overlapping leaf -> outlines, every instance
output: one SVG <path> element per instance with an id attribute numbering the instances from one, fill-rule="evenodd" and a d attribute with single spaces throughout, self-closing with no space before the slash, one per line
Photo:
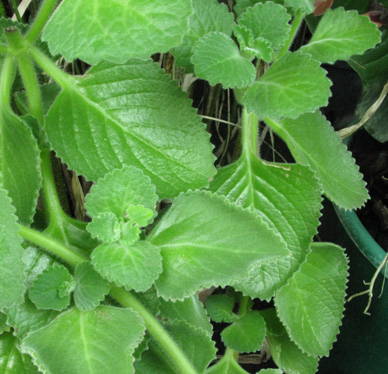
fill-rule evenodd
<path id="1" fill-rule="evenodd" d="M 337 8 L 326 12 L 320 21 L 317 28 L 308 44 L 302 47 L 303 52 L 311 54 L 313 58 L 323 63 L 333 63 L 337 60 L 347 60 L 353 55 L 361 54 L 366 50 L 374 47 L 380 40 L 380 33 L 376 25 L 367 17 L 359 15 L 357 11 L 346 11 L 342 8 Z"/>
<path id="2" fill-rule="evenodd" d="M 50 142 L 64 162 L 88 179 L 95 181 L 110 171 L 126 165 L 130 165 L 140 168 L 146 175 L 150 176 L 160 198 L 176 196 L 181 191 L 206 185 L 209 179 L 215 172 L 209 136 L 187 97 L 180 90 L 156 65 L 149 61 L 145 62 L 133 60 L 121 65 L 102 63 L 92 68 L 85 78 L 78 79 L 76 83 L 67 85 L 58 97 L 49 112 L 46 121 L 46 129 Z"/>
<path id="3" fill-rule="evenodd" d="M 315 173 L 318 180 L 326 196 L 338 205 L 346 209 L 354 209 L 363 205 L 369 196 L 358 167 L 345 146 L 330 124 L 320 112 L 310 114 L 304 114 L 295 120 L 289 119 L 285 119 L 279 122 L 269 121 L 270 126 L 285 140 L 295 159 L 302 164 L 309 166 Z"/>
<path id="4" fill-rule="evenodd" d="M 291 8 L 295 11 L 299 10 L 303 13 L 308 14 L 312 13 L 314 10 L 314 0 L 284 0 L 284 5 Z"/>
<path id="5" fill-rule="evenodd" d="M 208 374 L 248 374 L 248 372 L 243 369 L 237 363 L 232 350 L 228 351 L 226 351 L 225 355 L 214 365 L 209 368 L 205 373 Z"/>
<path id="6" fill-rule="evenodd" d="M 223 322 L 229 323 L 233 322 L 233 320 L 237 318 L 237 315 L 233 313 L 233 310 L 235 303 L 234 299 L 228 295 L 224 294 L 218 294 L 212 295 L 206 300 L 206 309 L 212 321 L 220 323 Z"/>
<path id="7" fill-rule="evenodd" d="M 159 247 L 163 258 L 163 272 L 155 284 L 160 296 L 166 299 L 183 299 L 198 290 L 211 285 L 225 285 L 231 282 L 244 277 L 247 271 L 252 265 L 268 260 L 289 255 L 286 245 L 279 235 L 273 232 L 261 218 L 232 204 L 228 203 L 226 199 L 203 192 L 193 192 L 185 194 L 181 194 L 147 239 L 150 243 Z"/>
<path id="8" fill-rule="evenodd" d="M 248 85 L 254 81 L 256 74 L 256 70 L 251 62 L 240 54 L 238 47 L 232 39 L 223 33 L 219 32 L 212 32 L 206 34 L 196 42 L 193 48 L 193 55 L 192 59 L 196 76 L 208 80 L 211 85 L 215 85 L 220 82 L 224 88 L 233 87 L 241 88 Z"/>
<path id="9" fill-rule="evenodd" d="M 307 256 L 306 261 L 281 290 L 275 295 L 275 303 L 279 317 L 286 327 L 290 337 L 303 351 L 310 355 L 317 356 L 327 356 L 338 333 L 343 315 L 345 299 L 345 294 L 348 272 L 347 258 L 342 248 L 330 243 L 316 243 L 311 246 L 311 251 Z"/>
<path id="10" fill-rule="evenodd" d="M 145 328 L 139 315 L 130 309 L 117 308 L 105 306 L 101 306 L 92 311 L 84 312 L 77 309 L 72 309 L 62 314 L 48 325 L 30 334 L 24 339 L 22 349 L 32 355 L 35 364 L 50 374 L 58 373 L 65 374 L 100 374 L 112 372 L 119 374 L 130 374 L 134 373 L 132 365 L 133 360 L 132 353 L 142 340 Z"/>
<path id="11" fill-rule="evenodd" d="M 255 113 L 260 120 L 267 116 L 276 119 L 283 117 L 295 118 L 306 112 L 313 112 L 318 108 L 326 105 L 331 94 L 330 89 L 331 82 L 326 77 L 326 71 L 320 67 L 319 62 L 312 59 L 309 55 L 298 53 L 287 53 L 284 57 L 274 63 L 264 75 L 248 89 L 242 99 L 242 103 L 247 107 L 248 111 Z"/>
<path id="12" fill-rule="evenodd" d="M 236 163 L 220 169 L 210 186 L 211 190 L 219 194 L 223 194 L 230 200 L 246 208 L 250 208 L 266 222 L 272 230 L 282 236 L 292 255 L 252 267 L 247 278 L 241 281 L 235 282 L 234 286 L 248 296 L 269 300 L 276 290 L 281 287 L 304 259 L 312 239 L 316 232 L 321 204 L 320 192 L 317 183 L 312 174 L 308 169 L 302 166 L 293 164 L 275 164 L 265 163 L 254 156 L 247 157 L 245 153 Z"/>
<path id="13" fill-rule="evenodd" d="M 233 14 L 229 12 L 226 5 L 218 3 L 217 0 L 193 0 L 192 3 L 194 11 L 189 19 L 189 29 L 183 37 L 182 45 L 173 49 L 172 52 L 175 58 L 176 65 L 184 68 L 186 74 L 193 72 L 193 66 L 191 62 L 192 48 L 195 42 L 208 32 L 216 31 L 221 32 L 229 36 L 232 34 L 233 26 L 234 25 Z"/>
<path id="14" fill-rule="evenodd" d="M 188 27 L 188 18 L 192 11 L 191 2 L 178 0 L 165 1 L 157 0 L 144 1 L 140 0 L 116 1 L 95 0 L 91 2 L 86 2 L 82 0 L 64 0 L 58 8 L 45 28 L 43 39 L 48 41 L 52 54 L 60 53 L 69 61 L 79 58 L 91 64 L 95 64 L 103 60 L 122 62 L 130 58 L 147 58 L 152 54 L 159 52 L 165 52 L 170 48 L 180 44 L 181 39 Z"/>

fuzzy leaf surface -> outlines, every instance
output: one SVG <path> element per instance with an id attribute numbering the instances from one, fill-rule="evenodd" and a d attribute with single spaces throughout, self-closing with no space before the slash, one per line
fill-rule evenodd
<path id="1" fill-rule="evenodd" d="M 278 288 L 284 285 L 289 276 L 294 272 L 305 258 L 312 239 L 316 232 L 319 220 L 321 205 L 321 193 L 313 174 L 304 166 L 293 164 L 275 164 L 264 162 L 254 156 L 247 157 L 246 153 L 237 162 L 220 169 L 210 186 L 210 190 L 226 196 L 230 200 L 243 207 L 251 210 L 262 218 L 274 232 L 278 233 L 287 244 L 291 256 L 272 260 L 252 267 L 244 280 L 235 282 L 234 287 L 249 296 L 269 300 Z"/>
<path id="2" fill-rule="evenodd" d="M 132 353 L 142 340 L 145 328 L 139 315 L 130 309 L 117 308 L 105 306 L 101 306 L 92 311 L 84 312 L 77 309 L 72 309 L 62 314 L 47 326 L 28 335 L 23 342 L 23 350 L 32 355 L 34 362 L 49 373 L 74 374 L 105 374 L 111 372 L 119 374 L 133 374 L 132 360 L 133 361 Z"/>
<path id="3" fill-rule="evenodd" d="M 68 62 L 78 58 L 92 65 L 104 60 L 122 62 L 130 58 L 146 58 L 157 52 L 165 52 L 170 48 L 180 44 L 181 39 L 188 27 L 188 18 L 192 11 L 191 1 L 172 0 L 167 2 L 160 0 L 153 0 L 144 2 L 143 0 L 131 0 L 125 1 L 115 0 L 108 3 L 103 0 L 95 0 L 91 2 L 86 2 L 82 0 L 66 0 L 57 8 L 46 27 L 42 39 L 48 42 L 52 54 L 61 53 Z"/>
<path id="4" fill-rule="evenodd" d="M 22 239 L 18 234 L 19 228 L 15 214 L 15 209 L 11 204 L 11 200 L 4 189 L 0 188 L 0 276 L 0 310 L 6 307 L 10 307 L 15 304 L 19 304 L 23 302 L 23 296 L 25 289 L 24 283 L 25 277 L 24 271 L 25 265 L 22 259 L 23 254 Z"/>
<path id="5" fill-rule="evenodd" d="M 227 352 L 226 353 L 215 365 L 214 365 L 209 368 L 205 373 L 208 374 L 248 374 L 248 372 L 243 369 L 242 368 L 236 361 L 236 360 L 233 355 Z"/>
<path id="6" fill-rule="evenodd" d="M 290 30 L 290 26 L 288 23 L 291 18 L 284 6 L 270 2 L 263 3 L 259 3 L 247 9 L 238 19 L 238 24 L 242 25 L 251 30 L 254 39 L 260 38 L 260 37 L 270 41 L 274 50 L 278 50 L 287 41 Z"/>
<path id="7" fill-rule="evenodd" d="M 319 62 L 312 59 L 309 55 L 298 53 L 287 53 L 284 57 L 274 63 L 263 76 L 248 89 L 242 99 L 242 103 L 247 107 L 248 111 L 255 113 L 260 120 L 267 116 L 277 120 L 282 117 L 295 118 L 306 112 L 312 112 L 322 106 L 326 106 L 329 98 L 331 94 L 330 89 L 331 82 L 326 78 L 326 71 L 320 67 Z"/>
<path id="8" fill-rule="evenodd" d="M 287 7 L 291 8 L 295 11 L 300 10 L 303 12 L 301 13 L 309 14 L 313 12 L 314 10 L 314 0 L 284 0 L 284 5 Z"/>
<path id="9" fill-rule="evenodd" d="M 109 283 L 97 273 L 89 262 L 84 262 L 76 266 L 74 277 L 76 284 L 74 291 L 74 300 L 76 305 L 80 310 L 85 311 L 91 310 L 98 306 L 105 296 L 109 292 L 110 288 Z"/>
<path id="10" fill-rule="evenodd" d="M 187 97 L 176 85 L 157 65 L 149 61 L 132 60 L 122 65 L 102 63 L 90 69 L 87 75 L 66 86 L 49 111 L 46 121 L 46 129 L 50 142 L 59 155 L 69 166 L 87 179 L 95 181 L 112 170 L 131 165 L 140 169 L 151 178 L 160 198 L 173 197 L 185 190 L 198 188 L 207 185 L 209 178 L 215 174 L 214 161 L 209 136 Z"/>
<path id="11" fill-rule="evenodd" d="M 310 167 L 314 172 L 322 189 L 327 197 L 338 205 L 346 209 L 353 209 L 361 207 L 369 197 L 368 192 L 365 187 L 365 183 L 362 178 L 359 168 L 344 144 L 326 119 L 320 112 L 310 114 L 304 114 L 295 120 L 289 119 L 285 119 L 279 122 L 269 121 L 270 125 L 275 131 L 287 144 L 296 160 L 302 164 Z"/>
<path id="12" fill-rule="evenodd" d="M 209 296 L 206 302 L 205 306 L 210 318 L 215 322 L 221 323 L 222 322 L 231 323 L 237 316 L 233 312 L 233 310 L 235 303 L 234 299 L 228 295 L 224 294 L 217 294 Z"/>
<path id="13" fill-rule="evenodd" d="M 380 42 L 380 32 L 375 24 L 367 17 L 359 15 L 357 11 L 346 11 L 342 8 L 338 8 L 333 10 L 328 9 L 320 21 L 317 28 L 308 44 L 301 49 L 303 52 L 311 54 L 313 58 L 323 63 L 333 63 L 338 60 L 347 60 L 353 55 L 357 55 L 361 54 L 368 49 L 373 48 L 376 44 Z"/>
<path id="14" fill-rule="evenodd" d="M 160 254 L 160 249 L 147 242 L 142 241 L 138 241 L 128 246 L 116 243 L 110 244 L 103 244 L 96 248 L 92 255 L 92 263 L 97 271 L 110 281 L 114 282 L 119 286 L 123 286 L 129 290 L 133 289 L 139 292 L 143 292 L 149 289 L 162 271 L 162 258 Z"/>
<path id="15" fill-rule="evenodd" d="M 196 42 L 193 48 L 193 55 L 192 59 L 196 76 L 207 80 L 213 86 L 220 82 L 224 88 L 233 87 L 241 88 L 248 85 L 254 81 L 256 75 L 256 71 L 251 61 L 242 56 L 235 42 L 229 37 L 223 33 L 219 32 L 211 32 L 206 34 Z"/>
<path id="16" fill-rule="evenodd" d="M 257 374 L 283 374 L 283 371 L 280 369 L 264 369 L 260 370 Z"/>
<path id="17" fill-rule="evenodd" d="M 313 243 L 305 262 L 289 281 L 275 296 L 275 304 L 281 321 L 286 327 L 290 337 L 303 351 L 310 355 L 319 356 L 327 356 L 338 333 L 343 315 L 348 271 L 348 262 L 343 249 L 331 243 Z"/>
<path id="18" fill-rule="evenodd" d="M 28 225 L 32 222 L 34 212 L 36 207 L 39 190 L 41 186 L 40 163 L 40 152 L 38 148 L 37 143 L 31 131 L 25 123 L 12 112 L 3 108 L 0 112 L 0 186 L 8 191 L 9 198 L 11 197 L 13 206 L 16 208 L 16 213 L 21 223 Z"/>
<path id="19" fill-rule="evenodd" d="M 183 37 L 182 44 L 171 51 L 175 58 L 176 65 L 185 68 L 185 74 L 194 72 L 193 66 L 191 62 L 192 52 L 192 48 L 196 41 L 209 32 L 216 31 L 221 32 L 229 36 L 231 36 L 234 24 L 233 14 L 230 13 L 226 5 L 218 3 L 217 0 L 192 0 L 192 4 L 194 10 L 189 19 L 189 28 L 187 32 Z"/>

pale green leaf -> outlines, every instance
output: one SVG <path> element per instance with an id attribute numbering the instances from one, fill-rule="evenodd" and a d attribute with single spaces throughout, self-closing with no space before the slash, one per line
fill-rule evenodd
<path id="1" fill-rule="evenodd" d="M 66 308 L 70 303 L 70 293 L 75 289 L 75 282 L 72 276 L 67 269 L 67 268 L 62 265 L 55 264 L 52 266 L 47 268 L 40 274 L 37 277 L 29 290 L 29 297 L 36 306 L 41 309 L 51 309 L 60 311 Z"/>
<path id="2" fill-rule="evenodd" d="M 350 153 L 330 124 L 320 112 L 310 114 L 306 114 L 301 116 L 295 120 L 287 119 L 277 122 L 269 120 L 268 123 L 287 144 L 296 160 L 302 164 L 309 166 L 314 172 L 322 189 L 327 197 L 338 205 L 346 209 L 354 209 L 362 206 L 369 197 L 368 192 L 365 187 L 365 183 L 362 179 L 359 169 Z"/>
<path id="3" fill-rule="evenodd" d="M 28 225 L 32 222 L 33 217 L 36 207 L 39 190 L 41 186 L 40 163 L 40 152 L 38 148 L 37 143 L 30 129 L 24 122 L 8 109 L 2 109 L 0 112 L 0 186 L 8 191 L 9 198 L 11 197 L 13 206 L 16 208 L 16 214 L 21 222 Z"/>
<path id="4" fill-rule="evenodd" d="M 266 331 L 266 326 L 263 317 L 256 311 L 252 311 L 238 319 L 232 324 L 224 329 L 221 334 L 221 339 L 225 345 L 235 351 L 246 353 L 259 351 L 265 339 Z"/>
<path id="5" fill-rule="evenodd" d="M 243 278 L 250 267 L 257 263 L 276 258 L 289 255 L 286 245 L 280 236 L 270 230 L 267 224 L 260 218 L 230 203 L 224 198 L 204 192 L 193 192 L 185 194 L 181 194 L 150 235 L 147 240 L 160 248 L 163 259 L 163 272 L 155 284 L 160 296 L 166 299 L 182 299 L 203 288 L 213 285 L 226 285 L 235 280 Z"/>
<path id="6" fill-rule="evenodd" d="M 123 374 L 133 374 L 132 363 L 133 359 L 132 354 L 143 338 L 145 328 L 142 320 L 139 315 L 130 309 L 117 308 L 105 306 L 101 306 L 96 309 L 88 312 L 72 309 L 62 314 L 48 325 L 30 334 L 24 339 L 22 348 L 33 357 L 34 363 L 50 373 L 71 374 L 104 374 L 108 373 Z"/>
<path id="7" fill-rule="evenodd" d="M 221 323 L 222 322 L 230 323 L 238 317 L 233 313 L 233 310 L 235 303 L 234 299 L 228 295 L 224 294 L 218 294 L 216 295 L 212 295 L 207 298 L 205 306 L 210 318 L 215 322 Z"/>
<path id="8" fill-rule="evenodd" d="M 239 17 L 237 21 L 239 25 L 242 25 L 251 30 L 254 39 L 263 38 L 271 42 L 273 49 L 278 50 L 287 41 L 290 30 L 289 22 L 291 18 L 284 6 L 270 2 L 266 2 L 264 3 L 259 3 L 249 8 Z"/>
<path id="9" fill-rule="evenodd" d="M 311 171 L 304 166 L 293 164 L 278 164 L 264 162 L 254 156 L 244 153 L 242 157 L 235 163 L 220 169 L 210 186 L 211 191 L 224 195 L 230 200 L 245 208 L 249 208 L 263 219 L 273 231 L 281 235 L 290 250 L 291 256 L 277 259 L 252 267 L 245 279 L 234 283 L 234 287 L 251 297 L 269 300 L 277 289 L 282 286 L 305 258 L 312 239 L 316 233 L 319 222 L 321 203 L 321 193 L 317 183 Z"/>
<path id="10" fill-rule="evenodd" d="M 264 369 L 260 370 L 257 374 L 283 374 L 283 371 L 280 369 Z"/>
<path id="11" fill-rule="evenodd" d="M 138 241 L 128 246 L 121 244 L 103 244 L 96 248 L 92 254 L 92 263 L 98 272 L 110 281 L 114 282 L 119 286 L 123 286 L 128 290 L 133 289 L 139 292 L 143 292 L 149 289 L 162 271 L 162 259 L 160 253 L 160 249 L 147 242 Z"/>
<path id="12" fill-rule="evenodd" d="M 74 300 L 77 307 L 81 310 L 86 311 L 91 310 L 98 306 L 100 303 L 108 293 L 110 289 L 110 284 L 97 273 L 89 262 L 84 262 L 76 266 L 74 276 L 76 282 L 76 286 L 74 290 Z"/>
<path id="13" fill-rule="evenodd" d="M 308 44 L 302 47 L 303 52 L 311 54 L 313 58 L 323 63 L 333 63 L 338 60 L 347 60 L 353 55 L 361 54 L 366 50 L 374 47 L 381 40 L 381 33 L 377 28 L 376 24 L 370 21 L 369 17 L 359 15 L 357 11 L 346 11 L 342 8 L 337 8 L 333 10 L 328 9 L 320 21 L 317 28 Z"/>
<path id="14" fill-rule="evenodd" d="M 111 212 L 104 212 L 94 216 L 92 222 L 88 222 L 87 228 L 88 232 L 94 237 L 105 243 L 112 243 L 119 240 L 121 235 L 121 231 L 120 222 L 116 215 Z"/>
<path id="15" fill-rule="evenodd" d="M 60 53 L 69 61 L 79 58 L 93 65 L 103 60 L 122 62 L 130 58 L 146 58 L 157 52 L 165 52 L 170 48 L 180 44 L 181 39 L 188 27 L 188 18 L 192 11 L 191 1 L 171 0 L 167 1 L 157 0 L 144 1 L 140 0 L 115 1 L 95 0 L 91 2 L 80 0 L 65 0 L 57 9 L 47 25 L 42 38 L 48 42 L 52 54 Z"/>
<path id="16" fill-rule="evenodd" d="M 0 313 L 0 335 L 4 333 L 5 332 L 10 331 L 10 326 L 6 324 L 7 320 L 7 315 L 1 312 Z"/>
<path id="17" fill-rule="evenodd" d="M 343 316 L 348 269 L 347 259 L 343 249 L 331 243 L 314 243 L 311 248 L 311 252 L 307 256 L 306 261 L 281 290 L 275 295 L 275 303 L 279 317 L 286 327 L 290 337 L 303 351 L 310 355 L 319 356 L 327 356 L 338 333 L 341 320 Z"/>
<path id="18" fill-rule="evenodd" d="M 298 53 L 287 53 L 284 57 L 274 63 L 262 77 L 248 89 L 241 102 L 247 107 L 248 111 L 253 112 L 261 119 L 267 116 L 276 119 L 283 117 L 295 118 L 306 112 L 312 112 L 322 106 L 326 106 L 330 95 L 330 88 L 331 82 L 326 77 L 326 71 L 320 65 L 318 61 L 312 59 L 309 55 Z"/>
<path id="19" fill-rule="evenodd" d="M 182 191 L 207 185 L 209 178 L 215 174 L 213 163 L 212 146 L 204 126 L 188 98 L 176 85 L 157 65 L 149 61 L 133 60 L 122 65 L 100 64 L 90 69 L 87 75 L 66 87 L 58 97 L 50 110 L 46 119 L 46 130 L 49 140 L 59 156 L 73 169 L 90 180 L 95 181 L 112 170 L 128 165 L 140 168 L 146 175 L 150 176 L 160 198 L 173 197 Z"/>
<path id="20" fill-rule="evenodd" d="M 171 52 L 174 56 L 176 65 L 185 69 L 185 74 L 192 73 L 194 70 L 191 62 L 192 48 L 196 41 L 209 32 L 214 31 L 218 31 L 230 36 L 231 36 L 234 24 L 233 14 L 230 13 L 226 5 L 218 3 L 217 0 L 192 0 L 192 3 L 194 11 L 189 18 L 189 29 L 183 37 L 182 43 L 179 47 L 173 48 Z"/>
<path id="21" fill-rule="evenodd" d="M 40 373 L 36 367 L 33 364 L 30 356 L 27 355 L 20 352 L 19 341 L 10 333 L 5 333 L 0 336 L 0 374 L 38 374 Z"/>
<path id="22" fill-rule="evenodd" d="M 260 3 L 262 1 L 258 0 L 235 0 L 235 4 L 233 8 L 233 9 L 237 16 L 239 16 L 246 11 L 248 7 L 254 6 L 256 3 Z"/>
<path id="23" fill-rule="evenodd" d="M 206 34 L 196 42 L 193 48 L 193 55 L 192 59 L 196 76 L 208 80 L 210 84 L 214 86 L 218 83 L 222 84 L 223 88 L 234 87 L 242 88 L 248 85 L 254 81 L 256 75 L 256 71 L 252 63 L 247 59 L 241 55 L 237 46 L 233 40 L 225 34 L 220 32 L 211 32 Z"/>
<path id="24" fill-rule="evenodd" d="M 191 362 L 198 373 L 203 373 L 205 369 L 208 365 L 215 357 L 216 350 L 213 342 L 208 334 L 201 329 L 196 329 L 190 325 L 182 321 L 175 321 L 173 322 L 167 322 L 163 325 L 167 331 L 184 353 L 187 359 Z M 175 364 L 169 360 L 166 354 L 154 340 L 149 342 L 149 350 L 143 352 L 141 356 L 140 360 L 136 361 L 134 365 L 136 374 L 181 374 L 182 372 L 176 368 Z"/>
<path id="25" fill-rule="evenodd" d="M 314 10 L 314 0 L 284 0 L 284 3 L 286 7 L 290 7 L 291 8 L 295 11 L 300 10 L 303 12 L 301 13 L 309 14 L 313 12 Z"/>
<path id="26" fill-rule="evenodd" d="M 15 214 L 15 209 L 11 204 L 11 200 L 7 195 L 6 191 L 0 188 L 0 276 L 0 310 L 13 305 L 22 303 L 25 289 L 24 281 L 25 279 L 25 265 L 22 259 L 23 254 L 22 239 L 18 234 L 19 228 Z"/>
<path id="27" fill-rule="evenodd" d="M 237 363 L 232 350 L 228 351 L 226 351 L 225 355 L 214 365 L 209 368 L 205 373 L 208 374 L 248 374 L 248 372 L 246 371 Z"/>

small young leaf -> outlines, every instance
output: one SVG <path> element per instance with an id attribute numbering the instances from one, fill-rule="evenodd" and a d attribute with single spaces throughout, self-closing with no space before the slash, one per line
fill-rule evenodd
<path id="1" fill-rule="evenodd" d="M 258 0 L 235 0 L 235 4 L 233 8 L 233 9 L 237 16 L 239 16 L 246 11 L 248 7 L 253 6 L 257 3 L 262 1 Z"/>
<path id="2" fill-rule="evenodd" d="M 125 246 L 122 244 L 103 244 L 96 248 L 92 254 L 92 263 L 96 270 L 110 281 L 114 282 L 119 286 L 123 286 L 129 290 L 133 289 L 138 292 L 143 292 L 149 289 L 162 271 L 162 259 L 160 253 L 160 249 L 147 242 L 138 241 L 129 246 Z"/>
<path id="3" fill-rule="evenodd" d="M 255 352 L 260 350 L 265 338 L 266 332 L 266 326 L 263 318 L 258 311 L 252 311 L 238 319 L 232 324 L 224 329 L 221 334 L 221 339 L 226 346 L 238 352 L 245 353 Z"/>
<path id="4" fill-rule="evenodd" d="M 325 117 L 319 112 L 311 114 L 304 114 L 295 120 L 285 119 L 279 122 L 269 121 L 268 123 L 275 131 L 287 144 L 296 160 L 302 164 L 309 166 L 314 172 L 322 189 L 327 197 L 338 205 L 346 209 L 353 209 L 361 207 L 369 197 L 368 193 L 358 167 L 348 150 Z"/>
<path id="5" fill-rule="evenodd" d="M 313 12 L 314 10 L 314 0 L 284 0 L 284 5 L 287 7 L 291 8 L 295 11 L 300 10 L 305 14 L 309 14 Z"/>
<path id="6" fill-rule="evenodd" d="M 87 228 L 88 232 L 94 237 L 105 243 L 112 243 L 119 240 L 121 235 L 121 231 L 120 224 L 119 220 L 115 214 L 111 212 L 104 212 L 94 216 L 92 222 L 88 222 Z"/>
<path id="7" fill-rule="evenodd" d="M 233 310 L 235 303 L 233 299 L 229 295 L 223 294 L 219 294 L 215 295 L 210 295 L 206 301 L 206 309 L 208 313 L 210 318 L 215 322 L 221 323 L 222 322 L 230 323 L 234 321 L 237 317 L 233 312 Z"/>
<path id="8" fill-rule="evenodd" d="M 15 214 L 15 209 L 11 204 L 11 200 L 4 189 L 0 188 L 0 276 L 0 310 L 6 307 L 10 307 L 13 305 L 23 303 L 23 296 L 25 289 L 24 281 L 25 279 L 25 265 L 22 259 L 23 254 L 22 239 L 18 234 L 19 228 Z"/>
<path id="9" fill-rule="evenodd" d="M 248 374 L 248 372 L 246 371 L 237 363 L 232 351 L 230 350 L 231 351 L 226 351 L 225 355 L 214 365 L 209 368 L 205 373 L 208 374 Z"/>
<path id="10" fill-rule="evenodd" d="M 33 283 L 29 291 L 29 296 L 32 302 L 40 309 L 51 309 L 60 311 L 66 308 L 70 303 L 70 293 L 75 289 L 75 282 L 72 276 L 68 271 L 67 268 L 62 265 L 55 264 L 43 271 L 36 279 Z"/>
<path id="11" fill-rule="evenodd" d="M 338 333 L 344 309 L 346 284 L 348 273 L 347 259 L 342 248 L 330 243 L 314 243 L 305 261 L 289 281 L 275 296 L 275 303 L 280 319 L 286 327 L 290 337 L 303 351 L 310 355 L 319 356 L 327 356 Z"/>
<path id="12" fill-rule="evenodd" d="M 326 77 L 326 71 L 320 67 L 319 62 L 314 60 L 308 55 L 297 53 L 288 53 L 282 58 L 273 64 L 265 74 L 255 83 L 246 92 L 242 99 L 242 103 L 246 106 L 249 111 L 254 112 L 260 120 L 267 116 L 276 119 L 283 117 L 295 118 L 306 112 L 313 112 L 319 107 L 327 105 L 330 94 L 330 88 L 331 83 Z"/>
<path id="13" fill-rule="evenodd" d="M 28 335 L 23 342 L 22 349 L 32 356 L 35 364 L 50 373 L 73 374 L 111 373 L 120 374 L 133 374 L 132 363 L 133 359 L 132 354 L 143 338 L 145 328 L 142 320 L 139 315 L 130 309 L 117 308 L 105 306 L 101 306 L 92 311 L 84 312 L 75 308 L 63 313 L 48 325 Z"/>
<path id="14" fill-rule="evenodd" d="M 283 371 L 280 369 L 264 369 L 260 370 L 257 374 L 283 374 Z"/>
<path id="15" fill-rule="evenodd" d="M 185 74 L 192 73 L 194 70 L 191 60 L 192 54 L 192 48 L 196 41 L 209 32 L 216 31 L 221 32 L 229 36 L 231 36 L 234 24 L 233 14 L 230 13 L 226 5 L 218 3 L 217 0 L 192 0 L 192 5 L 194 10 L 189 19 L 189 29 L 183 37 L 182 43 L 179 47 L 173 48 L 171 52 L 174 56 L 176 65 L 185 68 Z"/>
<path id="16" fill-rule="evenodd" d="M 76 305 L 80 310 L 87 311 L 91 310 L 98 306 L 100 303 L 108 293 L 110 289 L 109 283 L 97 273 L 89 262 L 83 262 L 76 267 L 74 276 L 76 284 L 74 291 L 74 300 Z"/>
<path id="17" fill-rule="evenodd" d="M 193 48 L 193 54 L 192 61 L 194 65 L 195 74 L 199 77 L 208 80 L 211 85 L 215 85 L 220 82 L 224 88 L 233 87 L 243 88 L 253 82 L 256 75 L 256 71 L 252 63 L 247 59 L 241 55 L 234 41 L 229 37 L 223 33 L 219 32 L 211 32 L 206 34 L 196 42 Z"/>
<path id="18" fill-rule="evenodd" d="M 275 51 L 286 43 L 290 29 L 289 21 L 291 17 L 287 12 L 286 7 L 270 2 L 266 2 L 264 3 L 259 3 L 247 9 L 237 20 L 239 25 L 242 25 L 251 30 L 254 39 L 263 38 L 269 41 Z"/>
<path id="19" fill-rule="evenodd" d="M 359 15 L 357 11 L 347 11 L 342 8 L 337 8 L 333 10 L 328 9 L 320 21 L 317 28 L 308 44 L 302 47 L 303 52 L 311 54 L 313 58 L 323 63 L 333 63 L 338 60 L 347 60 L 353 55 L 361 54 L 366 50 L 374 47 L 380 40 L 381 34 L 376 25 L 367 17 Z"/>
<path id="20" fill-rule="evenodd" d="M 90 3 L 80 0 L 65 0 L 56 10 L 46 27 L 43 36 L 43 40 L 48 41 L 52 55 L 60 52 L 68 62 L 78 57 L 92 65 L 103 60 L 122 62 L 130 58 L 147 58 L 152 54 L 159 52 L 165 52 L 170 48 L 180 44 L 182 36 L 187 30 L 187 19 L 192 11 L 191 2 L 178 0 L 161 1 L 155 0 L 145 1 L 139 0 L 117 1 L 107 3 L 105 0 L 95 0 Z"/>

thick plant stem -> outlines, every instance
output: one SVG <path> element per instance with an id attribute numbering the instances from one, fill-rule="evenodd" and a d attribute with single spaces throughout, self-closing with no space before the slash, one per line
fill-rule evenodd
<path id="1" fill-rule="evenodd" d="M 7 56 L 4 61 L 3 64 L 0 77 L 0 106 L 2 110 L 6 109 L 10 109 L 10 93 L 12 82 L 13 60 L 12 56 Z"/>
<path id="2" fill-rule="evenodd" d="M 9 51 L 9 47 L 7 45 L 1 44 L 0 45 L 0 53 L 3 54 L 7 54 Z"/>
<path id="3" fill-rule="evenodd" d="M 253 112 L 249 114 L 244 106 L 242 117 L 242 142 L 243 152 L 245 152 L 247 156 L 253 155 L 257 156 L 259 151 L 258 144 L 258 120 L 257 116 Z"/>
<path id="4" fill-rule="evenodd" d="M 31 44 L 35 42 L 38 38 L 46 24 L 57 3 L 57 0 L 45 0 L 38 14 L 26 36 L 26 40 Z"/>

